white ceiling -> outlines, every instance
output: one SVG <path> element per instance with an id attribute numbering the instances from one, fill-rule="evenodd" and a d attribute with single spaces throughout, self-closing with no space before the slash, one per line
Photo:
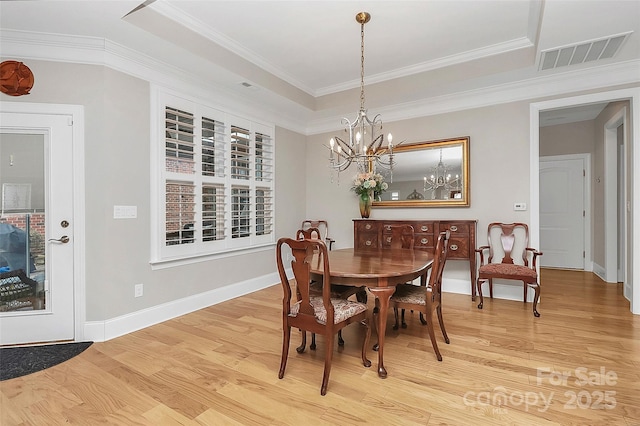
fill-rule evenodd
<path id="1" fill-rule="evenodd" d="M 87 1 L 0 1 L 0 28 L 16 37 L 16 31 L 37 32 L 44 38 L 60 34 L 103 39 L 141 53 L 139 57 L 158 61 L 169 69 L 184 71 L 240 96 L 256 99 L 285 113 L 293 107 L 306 111 L 306 117 L 330 116 L 356 110 L 359 104 L 360 56 L 360 26 L 355 20 L 356 12 L 367 11 L 373 16 L 365 28 L 365 78 L 367 107 L 402 104 L 514 82 L 529 81 L 554 74 L 640 59 L 640 0 L 546 1 L 507 0 L 375 1 L 217 1 L 191 0 L 105 1 Z M 539 72 L 538 60 L 542 51 L 620 34 L 631 33 L 614 58 Z"/>

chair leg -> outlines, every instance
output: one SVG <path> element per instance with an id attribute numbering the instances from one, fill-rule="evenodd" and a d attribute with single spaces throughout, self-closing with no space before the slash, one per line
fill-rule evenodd
<path id="1" fill-rule="evenodd" d="M 316 337 L 315 333 L 311 333 L 311 342 L 310 346 L 309 346 L 311 350 L 316 350 Z"/>
<path id="2" fill-rule="evenodd" d="M 537 304 L 539 299 L 540 293 L 540 286 L 538 282 L 532 284 L 533 287 L 535 292 L 533 304 L 533 313 L 535 317 L 540 317 L 540 313 L 537 310 Z"/>
<path id="3" fill-rule="evenodd" d="M 365 338 L 363 342 L 362 351 L 362 362 L 365 367 L 371 367 L 371 361 L 367 357 L 367 349 L 369 344 L 371 333 L 371 329 L 369 324 L 369 320 L 365 318 L 361 323 L 365 328 Z"/>
<path id="4" fill-rule="evenodd" d="M 399 319 L 398 308 L 394 307 L 394 315 L 395 323 L 393 327 L 393 330 L 398 330 L 399 326 Z"/>
<path id="5" fill-rule="evenodd" d="M 431 310 L 430 314 L 427 314 L 428 317 L 427 322 L 427 326 L 430 339 L 438 361 L 442 361 L 442 357 L 439 350 L 435 337 L 435 332 L 433 326 L 433 313 Z M 429 309 L 426 310 L 429 311 Z"/>
<path id="6" fill-rule="evenodd" d="M 356 293 L 356 300 L 361 303 L 367 303 L 368 299 L 366 289 L 363 288 Z"/>
<path id="7" fill-rule="evenodd" d="M 438 319 L 443 336 L 446 343 L 449 345 L 450 341 L 446 332 L 443 320 L 441 304 L 437 308 L 437 313 Z"/>
<path id="8" fill-rule="evenodd" d="M 491 279 L 487 280 L 489 281 L 489 287 L 490 297 L 492 300 L 493 296 L 493 280 Z"/>
<path id="9" fill-rule="evenodd" d="M 523 302 L 526 303 L 527 299 L 528 290 L 528 286 L 526 282 L 523 282 L 524 292 Z"/>
<path id="10" fill-rule="evenodd" d="M 374 351 L 378 351 L 379 347 L 379 343 L 378 324 L 378 319 L 379 311 L 378 300 L 376 297 L 375 302 L 375 306 L 372 313 L 372 317 L 374 330 L 376 334 L 378 337 L 378 343 L 374 344 L 372 348 Z"/>
<path id="11" fill-rule="evenodd" d="M 322 383 L 321 388 L 321 394 L 322 396 L 326 395 L 329 377 L 331 369 L 332 359 L 334 347 L 334 340 L 333 336 L 327 336 L 326 340 L 325 359 L 325 364 Z"/>
<path id="12" fill-rule="evenodd" d="M 306 345 L 306 331 L 302 330 L 300 330 L 302 335 L 302 339 L 301 344 L 300 346 L 296 348 L 297 353 L 302 353 L 305 351 Z M 316 335 L 312 334 L 312 339 L 314 343 L 310 347 L 310 348 L 315 349 L 315 336 Z"/>
<path id="13" fill-rule="evenodd" d="M 479 308 L 477 309 L 482 309 L 483 307 L 483 302 L 482 285 L 484 281 L 479 278 L 477 280 L 477 284 L 476 284 L 478 296 L 480 297 L 480 302 L 477 307 Z"/>
<path id="14" fill-rule="evenodd" d="M 283 343 L 280 367 L 278 376 L 280 380 L 283 378 L 286 367 L 288 355 L 290 341 L 290 337 L 291 327 L 285 325 L 283 328 Z"/>
<path id="15" fill-rule="evenodd" d="M 342 337 L 342 330 L 339 330 L 338 333 L 338 345 L 340 346 L 344 346 L 345 342 Z"/>
<path id="16" fill-rule="evenodd" d="M 402 309 L 401 314 L 401 327 L 404 329 L 408 328 L 407 327 L 407 325 L 405 321 L 405 309 Z"/>

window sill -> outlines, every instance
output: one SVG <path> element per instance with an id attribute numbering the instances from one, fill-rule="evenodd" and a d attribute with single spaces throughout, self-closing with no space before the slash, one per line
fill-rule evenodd
<path id="1" fill-rule="evenodd" d="M 276 243 L 267 243 L 259 246 L 255 245 L 249 248 L 245 248 L 231 249 L 223 252 L 191 256 L 177 257 L 165 259 L 153 260 L 149 262 L 152 270 L 158 270 L 187 265 L 236 256 L 261 252 L 271 250 L 275 247 Z"/>

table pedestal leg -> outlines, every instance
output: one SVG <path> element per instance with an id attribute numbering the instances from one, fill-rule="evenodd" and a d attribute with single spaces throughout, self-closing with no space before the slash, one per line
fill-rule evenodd
<path id="1" fill-rule="evenodd" d="M 383 354 L 384 350 L 384 344 L 388 311 L 389 303 L 390 298 L 395 291 L 395 287 L 377 287 L 368 289 L 375 296 L 378 302 L 377 304 L 379 309 L 377 322 L 378 340 L 379 345 L 378 350 L 378 374 L 380 378 L 387 378 L 387 372 L 384 366 Z"/>

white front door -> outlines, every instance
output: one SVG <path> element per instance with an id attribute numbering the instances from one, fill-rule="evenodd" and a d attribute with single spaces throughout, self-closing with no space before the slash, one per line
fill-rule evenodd
<path id="1" fill-rule="evenodd" d="M 584 223 L 585 219 L 584 184 L 584 159 L 580 158 L 572 159 L 547 159 L 543 157 L 540 160 L 540 248 L 544 255 L 540 259 L 541 266 L 574 269 L 584 269 L 585 261 L 584 256 L 585 246 Z"/>
<path id="2" fill-rule="evenodd" d="M 34 113 L 0 112 L 0 182 L 2 189 L 0 220 L 0 263 L 5 278 L 0 309 L 0 345 L 71 340 L 75 339 L 74 279 L 73 142 L 72 116 Z M 21 293 L 10 293 L 9 286 L 18 270 L 23 270 L 31 285 L 35 282 L 35 292 L 23 288 Z"/>

